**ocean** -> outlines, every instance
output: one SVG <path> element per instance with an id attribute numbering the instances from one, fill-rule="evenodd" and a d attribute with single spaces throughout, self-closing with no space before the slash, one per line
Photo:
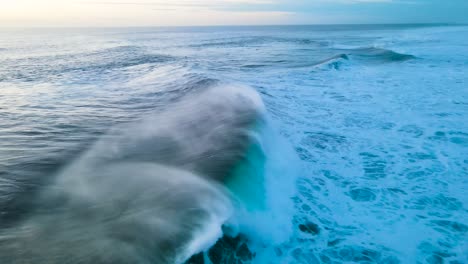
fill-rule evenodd
<path id="1" fill-rule="evenodd" d="M 206 87 L 249 87 L 259 93 L 264 105 L 263 117 L 266 121 L 259 136 L 263 153 L 250 160 L 260 181 L 248 176 L 227 185 L 241 203 L 224 221 L 223 232 L 233 234 L 234 238 L 225 237 L 213 247 L 204 244 L 190 253 L 206 250 L 197 261 L 208 263 L 468 263 L 468 25 L 330 25 L 326 26 L 300 26 L 121 28 L 0 29 L 0 228 L 9 228 L 30 215 L 36 194 L 116 127 L 129 127 L 151 115 L 167 111 L 178 101 L 187 100 Z M 129 177 L 138 177 L 138 166 Z M 210 100 L 224 97 L 215 93 Z M 197 107 L 190 114 L 197 117 Z"/>

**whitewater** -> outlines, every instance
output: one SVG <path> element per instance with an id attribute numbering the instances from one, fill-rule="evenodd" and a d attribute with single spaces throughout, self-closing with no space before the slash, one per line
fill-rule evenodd
<path id="1" fill-rule="evenodd" d="M 335 25 L 315 26 L 230 27 L 59 29 L 0 29 L 0 246 L 0 262 L 44 263 L 83 262 L 124 263 L 258 263 L 468 263 L 468 73 L 468 27 L 460 25 Z M 128 245 L 113 247 L 115 237 Z"/>

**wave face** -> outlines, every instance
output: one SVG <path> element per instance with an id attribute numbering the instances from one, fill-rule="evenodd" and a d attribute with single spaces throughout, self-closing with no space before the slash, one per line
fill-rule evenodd
<path id="1" fill-rule="evenodd" d="M 86 31 L 75 29 L 0 31 L 0 263 L 7 263 L 208 263 L 465 263 L 468 257 L 465 249 L 468 229 L 466 182 L 468 137 L 467 116 L 468 28 L 464 26 L 425 27 L 417 26 L 355 26 L 334 26 L 99 29 Z"/>
<path id="2" fill-rule="evenodd" d="M 354 55 L 363 59 L 374 60 L 384 62 L 401 62 L 417 58 L 414 55 L 399 53 L 392 50 L 385 49 L 381 48 L 369 47 L 371 48 L 361 48 L 349 50 L 350 54 Z"/>

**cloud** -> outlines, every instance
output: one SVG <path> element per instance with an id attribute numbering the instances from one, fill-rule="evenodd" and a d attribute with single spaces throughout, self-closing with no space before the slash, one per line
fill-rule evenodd
<path id="1" fill-rule="evenodd" d="M 415 0 L 293 0 L 295 1 L 287 0 L 181 0 L 175 1 L 153 0 L 140 0 L 136 1 L 122 0 L 108 0 L 98 1 L 80 0 L 82 4 L 88 5 L 109 6 L 128 6 L 128 8 L 151 8 L 154 10 L 166 10 L 170 11 L 181 10 L 188 10 L 197 11 L 206 10 L 219 11 L 242 12 L 278 12 L 299 13 L 310 12 L 315 9 L 319 9 L 325 6 L 332 6 L 337 7 L 341 6 L 365 4 L 389 4 L 406 3 Z"/>
<path id="2" fill-rule="evenodd" d="M 276 3 L 276 0 L 193 0 L 169 1 L 153 0 L 132 2 L 126 1 L 114 1 L 89 1 L 81 2 L 81 4 L 99 6 L 127 6 L 130 8 L 150 8 L 153 10 L 179 11 L 187 10 L 198 11 L 207 10 L 230 11 L 238 11 L 241 9 L 246 9 L 242 11 L 250 12 L 260 12 L 264 11 L 275 12 L 281 12 L 281 10 L 265 10 L 259 6 L 268 6 Z"/>
<path id="3" fill-rule="evenodd" d="M 219 6 L 240 5 L 264 5 L 273 4 L 277 2 L 272 0 L 217 0 L 219 1 L 211 0 L 190 0 L 170 2 L 166 1 L 161 1 L 155 0 L 153 1 L 125 2 L 126 1 L 85 1 L 81 3 L 86 4 L 109 5 L 122 5 L 145 6 L 165 6 L 188 7 L 215 7 Z"/>

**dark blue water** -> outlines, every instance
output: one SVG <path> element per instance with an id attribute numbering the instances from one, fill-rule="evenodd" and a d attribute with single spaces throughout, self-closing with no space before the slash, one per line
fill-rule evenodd
<path id="1" fill-rule="evenodd" d="M 34 190 L 48 177 L 70 163 L 113 126 L 138 120 L 153 112 L 162 110 L 179 98 L 207 85 L 232 83 L 250 86 L 259 92 L 266 106 L 272 129 L 280 135 L 282 143 L 269 151 L 278 167 L 269 162 L 267 173 L 268 213 L 245 213 L 239 221 L 240 232 L 246 234 L 256 263 L 468 263 L 468 193 L 468 27 L 464 26 L 336 26 L 92 29 L 1 29 L 0 34 L 0 207 L 6 212 L 27 210 L 28 200 L 15 194 Z M 3 212 L 1 222 L 15 221 L 15 216 Z M 282 191 L 278 186 L 288 186 L 294 184 L 294 192 Z"/>

